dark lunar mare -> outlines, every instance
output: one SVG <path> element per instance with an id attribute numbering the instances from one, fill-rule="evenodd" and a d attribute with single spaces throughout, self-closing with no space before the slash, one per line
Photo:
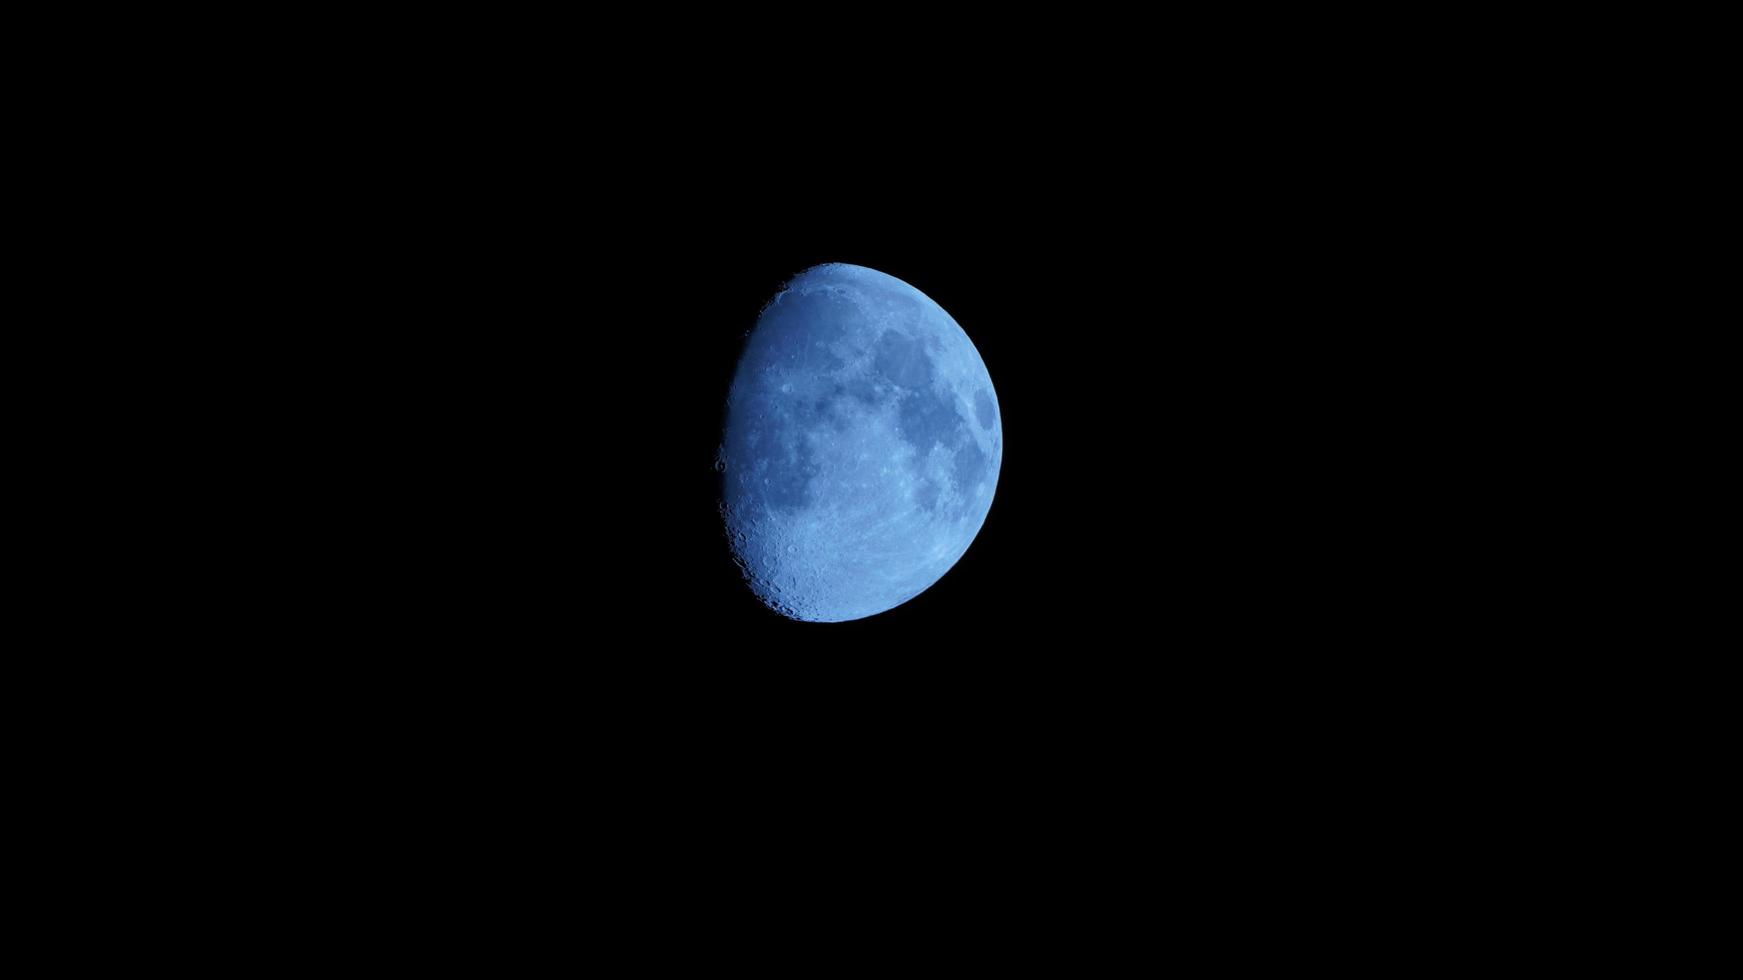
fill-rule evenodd
<path id="1" fill-rule="evenodd" d="M 899 404 L 899 427 L 904 440 L 913 446 L 919 459 L 924 460 L 934 447 L 941 445 L 952 454 L 952 467 L 961 507 L 971 502 L 970 494 L 985 474 L 987 458 L 974 439 L 952 393 L 934 385 L 936 370 L 927 345 L 894 329 L 881 335 L 874 367 L 881 378 L 903 390 Z M 932 510 L 939 490 L 929 482 L 921 492 L 921 505 Z M 984 391 L 977 392 L 977 401 L 986 403 L 983 418 L 991 413 L 991 404 Z M 981 427 L 991 427 L 988 419 Z"/>

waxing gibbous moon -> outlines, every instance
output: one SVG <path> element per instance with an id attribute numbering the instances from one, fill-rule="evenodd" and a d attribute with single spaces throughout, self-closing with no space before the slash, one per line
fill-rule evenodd
<path id="1" fill-rule="evenodd" d="M 897 278 L 856 265 L 824 264 L 799 273 L 767 304 L 748 340 L 731 387 L 719 463 L 723 474 L 722 511 L 735 559 L 755 596 L 781 615 L 803 621 L 836 622 L 865 618 L 900 605 L 934 584 L 960 559 L 981 529 L 993 498 L 1002 458 L 1002 428 L 997 396 L 979 352 L 956 321 L 929 297 Z"/>

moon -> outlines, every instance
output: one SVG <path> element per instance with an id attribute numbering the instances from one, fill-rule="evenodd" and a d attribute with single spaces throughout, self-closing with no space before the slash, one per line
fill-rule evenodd
<path id="1" fill-rule="evenodd" d="M 775 612 L 794 620 L 837 623 L 872 616 L 902 604 L 934 584 L 960 559 L 978 534 L 991 507 L 1002 460 L 1002 428 L 998 398 L 978 350 L 951 316 L 921 291 L 895 277 L 861 266 L 825 263 L 798 274 L 766 305 L 748 339 L 731 386 L 717 466 L 723 475 L 721 508 L 735 561 L 754 595 Z"/>

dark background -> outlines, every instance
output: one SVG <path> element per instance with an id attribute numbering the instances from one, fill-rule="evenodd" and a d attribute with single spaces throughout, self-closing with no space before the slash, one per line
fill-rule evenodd
<path id="1" fill-rule="evenodd" d="M 653 869 L 710 869 L 721 882 L 756 874 L 757 849 L 849 851 L 860 869 L 943 854 L 986 883 L 1054 872 L 1011 857 L 1044 839 L 1051 860 L 1117 866 L 1160 825 L 1197 859 L 1215 864 L 1223 847 L 1259 861 L 1318 859 L 1317 834 L 1349 834 L 1441 802 L 1413 774 L 1440 770 L 1484 719 L 1460 716 L 1462 691 L 1508 696 L 1462 610 L 1490 600 L 1457 554 L 1443 376 L 1467 327 L 1416 251 L 1347 204 L 1321 215 L 1214 168 L 1180 169 L 1153 186 L 1141 169 L 1055 187 L 1028 201 L 947 181 L 932 194 L 857 195 L 838 188 L 747 195 L 750 208 L 709 208 L 713 191 L 642 211 L 639 200 L 599 201 L 599 212 L 508 199 L 502 216 L 444 226 L 373 275 L 372 290 L 415 299 L 344 349 L 358 378 L 318 455 L 322 506 L 297 548 L 312 558 L 286 621 L 308 638 L 270 669 L 273 691 L 300 691 L 292 751 L 313 727 L 360 794 L 494 812 L 549 834 L 597 820 Z M 892 611 L 848 624 L 791 623 L 764 609 L 737 576 L 715 507 L 721 413 L 740 347 L 760 308 L 790 275 L 824 260 L 863 264 L 907 280 L 949 310 L 981 351 L 1000 398 L 1006 450 L 992 511 L 966 556 L 932 588 Z"/>
<path id="2" fill-rule="evenodd" d="M 1255 141 L 1225 143 L 1197 130 L 1162 150 L 1140 137 L 1005 167 L 985 156 L 863 160 L 852 147 L 806 146 L 798 179 L 750 181 L 683 156 L 581 169 L 572 154 L 514 153 L 510 164 L 422 182 L 410 165 L 344 198 L 343 230 L 295 267 L 312 286 L 283 342 L 311 352 L 289 405 L 313 466 L 283 473 L 291 505 L 275 513 L 293 569 L 273 620 L 299 641 L 273 674 L 364 753 L 351 766 L 365 782 L 399 766 L 439 784 L 454 772 L 564 814 L 576 799 L 610 802 L 614 819 L 672 834 L 803 834 L 836 825 L 820 815 L 953 813 L 947 832 L 996 863 L 1001 813 L 1066 816 L 1092 797 L 1097 820 L 1135 820 L 1158 791 L 1190 799 L 1202 825 L 1257 826 L 1278 808 L 1365 789 L 1337 785 L 1337 768 L 1374 787 L 1454 746 L 1466 729 L 1421 723 L 1455 710 L 1469 684 L 1497 687 L 1468 610 L 1502 602 L 1466 559 L 1469 500 L 1490 492 L 1461 467 L 1458 426 L 1485 398 L 1468 361 L 1504 362 L 1505 341 L 1464 296 L 1486 257 L 1462 249 L 1446 194 Z M 975 342 L 999 394 L 1006 450 L 991 512 L 967 555 L 930 590 L 886 614 L 846 624 L 790 623 L 763 608 L 733 569 L 716 506 L 715 451 L 736 356 L 761 307 L 792 274 L 826 260 L 863 264 L 906 280 L 944 306 Z M 794 816 L 774 830 L 747 825 L 773 805 Z"/>
<path id="3" fill-rule="evenodd" d="M 216 514 L 198 585 L 175 597 L 221 652 L 198 663 L 141 655 L 134 669 L 196 703 L 147 699 L 152 726 L 185 729 L 188 759 L 217 746 L 225 761 L 198 775 L 235 807 L 282 820 L 287 861 L 341 854 L 415 887 L 507 865 L 585 882 L 602 863 L 625 868 L 613 908 L 733 908 L 778 865 L 780 888 L 801 898 L 883 880 L 902 909 L 981 889 L 1044 908 L 1099 895 L 1113 924 L 1144 912 L 1118 895 L 1192 871 L 1210 885 L 1176 890 L 1198 909 L 1257 894 L 1293 909 L 1317 906 L 1357 849 L 1400 880 L 1422 877 L 1392 850 L 1458 862 L 1482 849 L 1466 828 L 1510 825 L 1514 815 L 1446 787 L 1498 776 L 1471 753 L 1506 715 L 1550 700 L 1513 666 L 1507 607 L 1531 602 L 1530 549 L 1497 549 L 1488 516 L 1504 504 L 1531 534 L 1508 458 L 1553 442 L 1553 429 L 1499 448 L 1483 443 L 1499 386 L 1543 369 L 1519 355 L 1519 310 L 1498 286 L 1531 272 L 1530 228 L 1495 220 L 1482 176 L 1513 164 L 1446 137 L 1426 88 L 1401 92 L 1388 72 L 1349 72 L 1347 86 L 1302 86 L 1332 68 L 1173 56 L 1202 42 L 1177 33 L 1164 50 L 1095 58 L 1133 76 L 1059 85 L 1044 60 L 941 101 L 919 85 L 932 127 L 877 93 L 845 93 L 777 60 L 769 100 L 712 97 L 706 77 L 662 101 L 610 64 L 577 81 L 572 52 L 455 74 L 449 91 L 408 70 L 308 106 L 305 65 L 283 74 L 300 124 L 254 95 L 237 117 L 265 121 L 254 136 L 212 126 L 223 144 L 188 179 L 237 185 L 217 198 L 175 303 L 209 303 L 220 330 L 188 340 L 184 361 L 221 391 L 188 398 L 212 476 L 178 492 Z M 715 510 L 714 454 L 735 357 L 759 309 L 792 274 L 824 260 L 865 264 L 908 281 L 948 309 L 977 345 L 999 394 L 1006 454 L 987 524 L 954 570 L 904 607 L 852 624 L 792 624 L 765 610 L 737 578 Z M 171 195 L 163 216 L 136 225 L 142 252 L 185 223 Z M 1535 784 L 1559 762 L 1553 744 L 1502 777 Z M 150 514 L 178 558 L 180 526 Z M 795 89 L 831 103 L 807 116 Z"/>

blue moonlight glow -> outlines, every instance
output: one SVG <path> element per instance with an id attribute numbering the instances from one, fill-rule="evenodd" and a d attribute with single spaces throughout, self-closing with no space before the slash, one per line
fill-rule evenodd
<path id="1" fill-rule="evenodd" d="M 901 280 L 865 267 L 829 263 L 798 274 L 765 308 L 750 337 L 732 385 L 719 463 L 724 474 L 723 512 L 736 560 L 755 594 L 773 610 L 794 619 L 827 623 L 858 619 L 892 609 L 930 587 L 958 561 L 978 533 L 990 508 L 1002 460 L 1002 432 L 997 398 L 981 356 L 959 325 L 930 298 Z"/>

